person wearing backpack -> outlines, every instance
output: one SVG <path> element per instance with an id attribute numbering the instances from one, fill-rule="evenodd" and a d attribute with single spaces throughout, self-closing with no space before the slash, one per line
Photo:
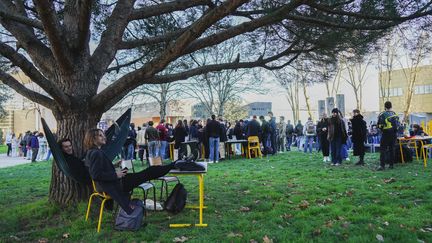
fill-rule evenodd
<path id="1" fill-rule="evenodd" d="M 385 164 L 388 163 L 389 165 L 389 169 L 393 169 L 394 160 L 395 160 L 394 156 L 397 130 L 399 125 L 399 118 L 396 113 L 392 109 L 392 104 L 389 100 L 384 103 L 385 111 L 379 114 L 378 119 L 378 128 L 382 131 L 382 135 L 380 145 L 380 166 L 377 171 L 385 170 Z"/>
<path id="2" fill-rule="evenodd" d="M 313 145 L 315 134 L 316 129 L 311 117 L 309 117 L 307 122 L 305 123 L 303 135 L 304 133 L 305 137 L 304 152 L 304 153 L 308 153 L 307 152 L 308 147 L 311 154 L 312 153 Z"/>
<path id="3" fill-rule="evenodd" d="M 303 130 L 304 127 L 303 126 L 300 119 L 299 121 L 298 119 L 298 122 L 296 126 L 295 127 L 296 143 L 297 146 L 299 151 L 301 150 L 302 146 Z"/>

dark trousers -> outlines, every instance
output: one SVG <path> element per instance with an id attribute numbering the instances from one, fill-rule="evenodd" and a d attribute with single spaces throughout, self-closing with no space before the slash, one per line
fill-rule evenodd
<path id="1" fill-rule="evenodd" d="M 277 152 L 277 148 L 276 133 L 271 133 L 270 136 L 271 143 L 272 153 L 270 154 L 275 154 Z"/>
<path id="2" fill-rule="evenodd" d="M 327 157 L 328 155 L 329 157 L 329 146 L 330 146 L 329 142 L 326 137 L 321 137 L 320 140 L 320 146 L 323 156 Z"/>
<path id="3" fill-rule="evenodd" d="M 148 146 L 146 145 L 139 145 L 139 149 L 138 154 L 139 160 L 142 162 L 144 158 L 143 159 L 144 155 L 144 150 L 146 153 L 146 159 L 148 162 L 149 155 Z"/>
<path id="4" fill-rule="evenodd" d="M 381 140 L 380 145 L 380 165 L 381 167 L 385 167 L 386 162 L 387 163 L 391 166 L 393 166 L 394 160 L 395 147 L 396 139 L 396 134 L 393 132 L 384 130 Z"/>
<path id="5" fill-rule="evenodd" d="M 34 162 L 35 162 L 37 157 L 39 148 L 32 148 L 32 157 L 31 161 Z"/>
<path id="6" fill-rule="evenodd" d="M 7 156 L 10 156 L 10 154 L 12 150 L 11 143 L 7 143 Z"/>
<path id="7" fill-rule="evenodd" d="M 331 159 L 333 164 L 341 164 L 342 162 L 342 158 L 341 154 L 342 144 L 341 138 L 332 138 L 334 139 L 330 142 L 331 154 Z"/>
<path id="8" fill-rule="evenodd" d="M 286 137 L 287 141 L 287 142 L 286 146 L 288 152 L 289 151 L 292 149 L 290 148 L 292 144 L 293 138 L 292 136 L 288 136 Z"/>
<path id="9" fill-rule="evenodd" d="M 136 173 L 129 173 L 124 177 L 122 179 L 123 192 L 129 192 L 141 184 L 147 181 L 155 179 L 165 175 L 172 169 L 174 168 L 174 164 L 168 164 L 170 165 L 155 166 L 151 166 L 140 172 Z"/>

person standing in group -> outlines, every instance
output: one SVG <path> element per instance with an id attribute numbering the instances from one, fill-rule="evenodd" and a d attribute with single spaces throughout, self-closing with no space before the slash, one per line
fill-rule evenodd
<path id="1" fill-rule="evenodd" d="M 227 129 L 226 124 L 222 117 L 219 117 L 220 128 L 221 130 L 220 139 L 219 148 L 220 160 L 225 160 L 225 144 L 228 140 L 227 135 Z"/>
<path id="2" fill-rule="evenodd" d="M 166 154 L 168 142 L 168 128 L 164 125 L 165 121 L 166 120 L 162 119 L 156 128 L 159 132 L 160 149 L 159 153 L 162 158 L 162 160 L 167 158 L 167 152 Z"/>
<path id="3" fill-rule="evenodd" d="M 233 133 L 235 137 L 235 140 L 243 140 L 245 139 L 245 135 L 243 131 L 244 121 L 241 119 L 235 124 Z M 235 151 L 236 155 L 240 155 L 242 152 L 241 148 L 241 144 L 237 144 L 239 143 L 235 144 Z M 245 146 L 247 145 L 245 144 L 244 144 Z"/>
<path id="4" fill-rule="evenodd" d="M 210 162 L 217 163 L 219 162 L 219 147 L 221 132 L 221 128 L 220 124 L 217 120 L 216 122 L 216 117 L 215 115 L 211 115 L 211 120 L 207 122 L 206 126 L 205 131 L 209 145 L 209 156 Z"/>
<path id="5" fill-rule="evenodd" d="M 272 151 L 271 154 L 275 154 L 277 151 L 277 130 L 276 119 L 271 111 L 269 111 L 268 114 L 269 118 L 270 134 L 270 138 Z"/>
<path id="6" fill-rule="evenodd" d="M 380 167 L 377 169 L 380 171 L 385 169 L 385 164 L 388 163 L 390 169 L 393 169 L 394 159 L 394 150 L 397 137 L 396 138 L 397 131 L 399 124 L 399 118 L 396 113 L 392 109 L 392 104 L 389 100 L 384 103 L 385 111 L 381 113 L 378 117 L 378 128 L 382 131 L 382 135 L 380 145 Z"/>
<path id="7" fill-rule="evenodd" d="M 252 136 L 256 136 L 260 138 L 261 138 L 261 127 L 258 121 L 257 122 L 257 117 L 255 114 L 252 119 L 252 120 L 247 123 L 246 128 L 245 135 L 246 133 L 246 138 L 248 138 Z"/>
<path id="8" fill-rule="evenodd" d="M 355 156 L 359 156 L 359 161 L 354 165 L 364 165 L 364 161 L 365 149 L 364 145 L 366 141 L 367 137 L 367 127 L 366 123 L 363 118 L 363 117 L 358 109 L 354 109 L 356 110 L 353 110 L 353 118 L 351 119 L 352 129 L 352 139 L 351 139 L 353 143 L 353 155 Z"/>
<path id="9" fill-rule="evenodd" d="M 37 136 L 38 132 L 36 131 L 35 131 L 30 138 L 30 141 L 29 146 L 31 149 L 31 162 L 36 162 L 36 160 L 39 150 L 39 144 Z"/>
<path id="10" fill-rule="evenodd" d="M 291 146 L 293 141 L 294 131 L 294 126 L 292 125 L 290 120 L 288 120 L 286 127 L 285 133 L 286 135 L 286 147 L 287 151 L 291 151 Z"/>
<path id="11" fill-rule="evenodd" d="M 296 144 L 297 146 L 299 151 L 300 151 L 302 147 L 301 148 L 303 136 L 303 125 L 301 124 L 301 120 L 298 120 L 298 122 L 295 128 L 296 140 Z"/>
<path id="12" fill-rule="evenodd" d="M 131 123 L 129 129 L 128 136 L 125 142 L 123 150 L 124 154 L 124 157 L 122 157 L 126 160 L 130 160 L 134 159 L 135 148 L 136 144 L 136 140 L 137 134 L 135 130 L 135 124 L 133 123 Z"/>
<path id="13" fill-rule="evenodd" d="M 39 148 L 38 155 L 36 159 L 37 161 L 41 161 L 45 160 L 48 144 L 47 146 L 47 141 L 43 133 L 41 132 L 40 132 L 37 137 L 38 138 Z"/>
<path id="14" fill-rule="evenodd" d="M 305 124 L 303 134 L 305 135 L 304 152 L 305 153 L 307 153 L 307 149 L 309 148 L 309 152 L 312 153 L 315 134 L 316 129 L 311 117 L 309 117 L 307 122 Z"/>
<path id="15" fill-rule="evenodd" d="M 12 146 L 12 154 L 11 152 L 12 157 L 16 157 L 18 156 L 19 146 L 18 148 L 19 144 L 19 141 L 16 136 L 15 133 L 12 133 L 11 148 Z"/>
<path id="16" fill-rule="evenodd" d="M 174 156 L 173 160 L 175 161 L 182 158 L 184 154 L 185 156 L 187 151 L 184 151 L 182 145 L 181 147 L 181 143 L 185 142 L 185 139 L 188 135 L 187 131 L 182 121 L 183 120 L 178 120 L 175 129 L 173 130 L 174 142 L 175 140 L 174 147 Z"/>
<path id="17" fill-rule="evenodd" d="M 18 141 L 18 155 L 19 157 L 23 157 L 23 145 L 22 140 L 23 142 L 23 137 L 22 133 L 20 133 L 17 139 Z"/>
<path id="18" fill-rule="evenodd" d="M 29 134 L 26 141 L 27 154 L 26 159 L 31 160 L 32 156 L 32 149 L 30 145 L 31 141 L 31 140 L 33 136 L 32 132 L 28 131 L 28 135 Z"/>
<path id="19" fill-rule="evenodd" d="M 153 127 L 153 121 L 149 121 L 146 129 L 145 134 L 146 143 L 148 147 L 149 157 L 150 158 L 158 157 L 160 154 L 160 140 L 159 133 L 157 129 Z"/>
<path id="20" fill-rule="evenodd" d="M 330 143 L 332 165 L 336 165 L 337 166 L 341 164 L 342 162 L 342 157 L 341 153 L 342 145 L 346 142 L 347 138 L 347 134 L 345 124 L 339 114 L 339 110 L 335 107 L 332 111 L 332 116 L 330 119 L 328 127 L 328 139 Z"/>
<path id="21" fill-rule="evenodd" d="M 278 151 L 280 152 L 284 152 L 286 147 L 285 141 L 286 133 L 286 125 L 284 120 L 284 116 L 280 116 L 280 118 L 279 122 L 277 126 L 278 132 L 277 137 L 278 135 Z"/>
<path id="22" fill-rule="evenodd" d="M 146 158 L 148 162 L 148 145 L 147 147 L 145 136 L 147 125 L 145 122 L 142 127 L 142 128 L 138 126 L 137 136 L 136 140 L 138 147 L 138 157 L 141 162 L 143 162 L 144 158 L 144 153 L 146 154 Z"/>
<path id="23" fill-rule="evenodd" d="M 261 122 L 261 140 L 263 148 L 263 154 L 265 155 L 272 154 L 271 139 L 271 128 L 269 122 L 266 121 L 264 117 L 265 116 L 260 116 L 259 118 Z"/>
<path id="24" fill-rule="evenodd" d="M 7 156 L 11 156 L 12 148 L 12 133 L 8 133 L 6 136 L 5 142 L 7 146 Z"/>
<path id="25" fill-rule="evenodd" d="M 320 120 L 317 125 L 317 136 L 320 138 L 318 138 L 320 141 L 320 146 L 323 156 L 323 162 L 329 162 L 331 161 L 329 155 L 329 142 L 327 138 L 328 136 L 328 121 L 327 114 L 325 113 L 323 113 Z"/>

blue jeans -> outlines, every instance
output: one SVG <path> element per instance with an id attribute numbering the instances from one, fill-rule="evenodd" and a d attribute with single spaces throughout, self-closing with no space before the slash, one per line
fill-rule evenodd
<path id="1" fill-rule="evenodd" d="M 296 141 L 298 149 L 299 150 L 301 150 L 301 148 L 303 136 L 298 136 L 296 137 Z"/>
<path id="2" fill-rule="evenodd" d="M 342 162 L 341 151 L 342 147 L 342 143 L 341 138 L 335 138 L 330 142 L 331 154 L 331 159 L 333 164 L 341 164 Z"/>
<path id="3" fill-rule="evenodd" d="M 167 159 L 167 152 L 166 154 L 167 147 L 167 143 L 168 145 L 167 141 L 160 141 L 160 149 L 159 153 L 162 158 L 163 159 Z"/>
<path id="4" fill-rule="evenodd" d="M 49 160 L 49 159 L 51 155 L 51 149 L 48 148 L 47 157 L 46 155 L 45 161 Z"/>
<path id="5" fill-rule="evenodd" d="M 159 141 L 152 141 L 148 143 L 148 147 L 149 157 L 158 157 L 159 155 Z"/>
<path id="6" fill-rule="evenodd" d="M 290 146 L 291 147 L 293 140 L 291 135 L 290 137 L 285 138 L 287 139 L 287 144 L 286 145 L 287 151 L 290 151 L 291 150 Z"/>
<path id="7" fill-rule="evenodd" d="M 218 161 L 219 159 L 219 147 L 220 139 L 219 137 L 215 138 L 214 137 L 210 137 L 209 140 L 210 155 L 209 156 L 210 161 Z"/>
<path id="8" fill-rule="evenodd" d="M 125 160 L 131 160 L 133 159 L 134 151 L 134 146 L 133 144 L 129 144 L 127 147 L 127 151 L 125 151 Z"/>
<path id="9" fill-rule="evenodd" d="M 307 148 L 309 148 L 310 153 L 312 153 L 313 141 L 313 136 L 305 136 L 304 152 L 306 153 L 307 152 Z"/>

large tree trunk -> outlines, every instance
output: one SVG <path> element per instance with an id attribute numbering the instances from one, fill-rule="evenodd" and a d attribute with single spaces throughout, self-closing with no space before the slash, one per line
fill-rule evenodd
<path id="1" fill-rule="evenodd" d="M 74 113 L 66 114 L 62 114 L 59 112 L 53 111 L 57 121 L 57 133 L 58 139 L 67 138 L 71 139 L 74 150 L 74 155 L 79 158 L 83 157 L 84 153 L 83 143 L 85 132 L 90 129 L 96 127 L 97 123 L 100 119 L 101 115 L 100 113 L 84 111 L 81 112 L 77 111 Z M 62 171 L 60 171 L 56 163 L 53 161 L 52 170 L 52 176 L 49 195 L 49 200 L 58 203 L 62 205 L 66 205 L 78 202 L 87 199 L 90 193 L 90 188 L 86 185 L 75 182 L 74 180 L 64 175 Z"/>

